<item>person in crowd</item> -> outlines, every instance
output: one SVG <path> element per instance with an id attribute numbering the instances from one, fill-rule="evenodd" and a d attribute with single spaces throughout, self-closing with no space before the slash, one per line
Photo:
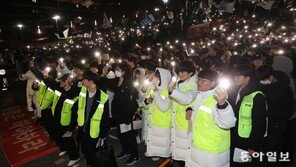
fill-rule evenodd
<path id="1" fill-rule="evenodd" d="M 288 75 L 281 71 L 275 71 L 271 66 L 263 65 L 257 69 L 256 73 L 256 77 L 259 79 L 262 90 L 266 98 L 268 106 L 268 125 L 269 147 L 269 151 L 276 156 L 280 156 L 287 153 L 292 156 L 293 152 L 293 145 L 291 139 L 292 139 L 291 132 L 291 128 L 289 124 L 289 120 L 291 117 L 295 108 L 295 102 L 293 92 L 290 86 L 289 82 L 290 80 Z M 284 162 L 280 162 L 278 158 L 276 164 L 278 166 L 284 166 L 290 163 Z"/>
<path id="2" fill-rule="evenodd" d="M 99 65 L 96 63 L 91 63 L 90 65 L 90 69 L 89 70 L 93 73 L 97 75 L 99 75 Z"/>
<path id="3" fill-rule="evenodd" d="M 34 60 L 31 60 L 28 65 L 29 65 L 29 70 L 24 74 L 20 75 L 19 79 L 23 81 L 27 80 L 26 91 L 27 110 L 27 111 L 32 112 L 34 112 L 33 106 L 32 106 L 34 102 L 35 109 L 39 109 L 39 105 L 38 105 L 36 100 L 34 96 L 35 96 L 35 92 L 32 88 L 33 84 L 37 79 L 35 75 L 31 70 L 32 67 L 34 66 L 35 62 Z"/>
<path id="4" fill-rule="evenodd" d="M 253 56 L 252 63 L 255 70 L 256 70 L 261 66 L 265 64 L 265 61 L 266 57 L 263 53 L 259 52 L 260 53 L 257 53 Z"/>
<path id="5" fill-rule="evenodd" d="M 249 166 L 264 165 L 264 160 L 259 156 L 255 156 L 258 154 L 263 153 L 265 154 L 268 147 L 267 134 L 268 120 L 268 116 L 266 98 L 262 91 L 260 90 L 260 86 L 257 80 L 256 80 L 254 72 L 251 66 L 246 65 L 240 66 L 235 69 L 235 75 L 234 79 L 235 83 L 239 88 L 237 93 L 235 93 L 233 98 L 232 105 L 234 109 L 237 120 L 236 126 L 232 130 L 232 138 L 233 156 L 234 164 L 238 163 L 243 166 Z"/>
<path id="6" fill-rule="evenodd" d="M 136 135 L 134 130 L 132 130 L 133 126 L 132 125 L 133 117 L 138 107 L 137 99 L 138 97 L 136 89 L 133 86 L 131 74 L 130 69 L 128 63 L 123 62 L 116 65 L 115 72 L 116 77 L 114 80 L 115 83 L 113 88 L 114 92 L 114 98 L 112 102 L 112 115 L 116 123 L 118 137 L 122 148 L 122 152 L 116 158 L 121 159 L 127 156 L 130 156 L 128 160 L 124 163 L 127 165 L 131 165 L 139 161 L 138 149 L 137 146 Z"/>
<path id="7" fill-rule="evenodd" d="M 74 84 L 76 88 L 81 88 L 82 86 L 83 75 L 86 69 L 85 65 L 78 63 L 76 63 L 73 68 L 74 74 L 75 72 L 75 77 L 73 81 L 73 85 Z"/>
<path id="8" fill-rule="evenodd" d="M 135 57 L 132 57 L 128 58 L 128 63 L 131 69 L 131 72 L 134 72 L 135 69 L 138 68 L 137 59 Z"/>
<path id="9" fill-rule="evenodd" d="M 171 101 L 169 98 L 168 86 L 171 80 L 171 73 L 166 69 L 160 68 L 156 68 L 152 82 L 153 88 L 153 93 L 148 97 L 144 101 L 146 105 L 150 105 L 149 108 L 149 126 L 147 136 L 147 147 L 146 156 L 151 157 L 156 157 L 152 160 L 157 160 L 157 157 L 170 157 L 171 153 L 171 135 L 170 131 L 171 125 L 171 118 L 172 114 Z"/>
<path id="10" fill-rule="evenodd" d="M 148 117 L 148 112 L 145 111 L 148 111 L 143 108 L 144 100 L 145 99 L 144 96 L 145 96 L 144 93 L 142 93 L 141 89 L 143 85 L 144 83 L 145 85 L 145 69 L 140 67 L 138 68 L 136 68 L 133 73 L 133 78 L 134 82 L 133 84 L 136 89 L 137 89 L 138 93 L 138 97 L 137 101 L 139 105 L 139 112 L 141 115 L 142 124 L 141 133 L 141 139 L 144 143 L 146 142 Z"/>
<path id="11" fill-rule="evenodd" d="M 187 132 L 189 126 L 188 122 L 184 116 L 188 107 L 193 106 L 193 102 L 197 94 L 196 74 L 196 70 L 193 63 L 190 61 L 184 61 L 179 64 L 178 73 L 178 78 L 173 78 L 169 86 L 169 94 L 172 101 L 173 110 L 172 119 L 172 132 L 171 136 L 172 146 L 172 158 L 175 160 L 184 162 L 189 154 L 189 137 Z"/>
<path id="12" fill-rule="evenodd" d="M 77 147 L 74 139 L 72 135 L 75 128 L 77 124 L 77 114 L 74 112 L 72 112 L 72 108 L 78 97 L 80 90 L 77 92 L 78 89 L 74 88 L 72 75 L 68 74 L 64 74 L 61 78 L 60 87 L 63 89 L 59 90 L 55 90 L 53 102 L 51 109 L 53 117 L 54 136 L 55 141 L 60 149 L 60 156 L 67 154 L 70 160 L 67 166 L 72 166 L 76 164 L 80 159 L 79 151 Z"/>
<path id="13" fill-rule="evenodd" d="M 79 94 L 78 99 L 73 106 L 72 111 L 74 114 L 77 113 L 78 131 L 78 137 L 81 144 L 81 149 L 84 154 L 87 161 L 87 165 L 95 166 L 95 153 L 97 148 L 102 146 L 107 145 L 106 138 L 110 127 L 110 123 L 108 109 L 108 105 L 106 105 L 108 100 L 108 96 L 102 89 L 98 84 L 99 79 L 97 75 L 91 71 L 85 71 L 83 79 L 83 86 Z"/>
<path id="14" fill-rule="evenodd" d="M 186 110 L 186 119 L 190 121 L 190 126 L 189 130 L 191 135 L 190 136 L 190 147 L 189 154 L 186 159 L 186 166 L 195 167 L 203 166 L 220 167 L 230 167 L 230 128 L 235 126 L 236 119 L 232 108 L 230 104 L 226 101 L 227 95 L 226 90 L 218 86 L 218 75 L 215 71 L 211 70 L 203 69 L 198 75 L 198 82 L 197 82 L 199 93 L 196 97 L 193 107 L 188 107 Z"/>

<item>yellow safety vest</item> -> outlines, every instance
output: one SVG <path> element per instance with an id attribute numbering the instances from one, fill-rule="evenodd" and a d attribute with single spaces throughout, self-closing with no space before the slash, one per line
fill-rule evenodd
<path id="1" fill-rule="evenodd" d="M 262 94 L 264 97 L 264 94 L 260 91 L 256 91 L 249 95 L 244 97 L 241 104 L 239 111 L 238 128 L 238 135 L 243 138 L 249 138 L 252 128 L 252 117 L 253 101 L 254 97 L 258 94 Z M 264 136 L 265 138 L 267 135 L 267 130 L 268 122 L 268 118 L 266 118 L 266 132 Z M 266 106 L 267 108 L 267 105 Z"/>
<path id="2" fill-rule="evenodd" d="M 190 107 L 194 105 L 194 99 L 190 104 L 186 105 L 181 105 L 183 104 L 177 103 L 175 100 L 174 102 L 176 105 L 176 112 L 175 123 L 179 129 L 186 131 L 188 130 L 188 119 L 187 121 L 185 117 L 186 115 L 186 110 L 189 106 Z M 186 85 L 181 89 L 181 91 L 186 92 L 191 89 L 196 88 L 197 88 L 197 87 L 196 83 L 190 83 Z"/>
<path id="3" fill-rule="evenodd" d="M 195 147 L 202 151 L 207 152 L 215 153 L 219 153 L 227 151 L 230 147 L 230 130 L 226 130 L 219 127 L 214 121 L 212 115 L 212 108 L 213 110 L 215 104 L 217 103 L 213 96 L 211 96 L 205 100 L 195 113 L 195 115 L 193 123 L 193 143 Z"/>
<path id="4" fill-rule="evenodd" d="M 54 91 L 50 88 L 48 87 L 46 91 L 42 100 L 42 102 L 40 108 L 42 110 L 49 108 L 53 101 L 54 95 L 55 95 Z"/>
<path id="5" fill-rule="evenodd" d="M 36 93 L 36 99 L 39 104 L 43 103 L 42 102 L 43 97 L 46 91 L 46 86 L 44 82 L 42 80 L 38 85 L 38 91 Z"/>
<path id="6" fill-rule="evenodd" d="M 52 112 L 53 117 L 55 113 L 55 108 L 60 97 L 62 93 L 57 90 L 54 91 L 53 103 L 51 108 Z"/>
<path id="7" fill-rule="evenodd" d="M 151 108 L 152 109 L 151 114 L 151 125 L 156 126 L 162 128 L 170 128 L 171 118 L 172 112 L 172 107 L 170 107 L 166 110 L 168 111 L 163 112 L 159 110 L 155 102 L 153 102 Z M 168 97 L 168 88 L 166 88 L 161 91 L 161 96 L 163 99 Z"/>
<path id="8" fill-rule="evenodd" d="M 71 120 L 71 118 L 72 108 L 74 104 L 78 98 L 73 98 L 75 99 L 67 99 L 64 101 L 61 113 L 61 117 L 60 121 L 61 125 L 66 126 L 68 126 L 70 124 Z"/>
<path id="9" fill-rule="evenodd" d="M 104 105 L 108 99 L 108 95 L 105 92 L 101 91 L 100 92 L 100 102 L 95 112 L 90 121 L 90 134 L 91 138 L 96 138 L 99 136 L 100 130 L 100 125 L 102 117 L 104 110 Z M 80 127 L 84 125 L 85 118 L 85 114 L 86 96 L 86 91 L 87 91 L 86 87 L 82 87 L 81 91 L 79 95 L 78 102 L 78 119 L 77 117 L 78 125 Z"/>

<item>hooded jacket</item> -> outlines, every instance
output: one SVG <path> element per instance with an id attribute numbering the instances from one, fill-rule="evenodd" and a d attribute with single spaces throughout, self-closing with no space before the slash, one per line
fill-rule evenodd
<path id="1" fill-rule="evenodd" d="M 171 154 L 171 140 L 170 128 L 164 128 L 156 126 L 151 123 L 148 129 L 147 142 L 147 156 L 152 156 L 169 157 Z M 154 111 L 152 106 L 150 105 L 156 105 L 157 108 L 162 112 L 171 112 L 170 108 L 171 106 L 171 100 L 167 97 L 161 96 L 161 92 L 167 88 L 171 79 L 171 73 L 167 70 L 162 68 L 158 68 L 155 70 L 158 70 L 160 74 L 160 83 L 155 87 L 157 87 L 157 91 L 153 93 L 154 98 L 153 100 L 153 104 L 149 104 L 149 119 L 152 123 L 152 115 Z"/>

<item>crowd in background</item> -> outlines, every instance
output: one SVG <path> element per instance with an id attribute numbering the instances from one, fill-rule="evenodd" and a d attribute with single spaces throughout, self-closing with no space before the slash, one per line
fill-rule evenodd
<path id="1" fill-rule="evenodd" d="M 152 40 L 141 40 L 136 43 L 132 37 L 118 37 L 117 31 L 114 35 L 119 41 L 128 40 L 128 46 L 124 44 L 116 45 L 112 38 L 112 32 L 106 32 L 102 34 L 91 34 L 87 37 L 75 38 L 52 47 L 45 47 L 36 52 L 29 49 L 26 54 L 32 54 L 27 59 L 27 64 L 22 66 L 17 62 L 18 71 L 28 71 L 20 76 L 20 80 L 27 80 L 27 111 L 34 111 L 34 118 L 43 124 L 51 137 L 58 145 L 62 155 L 67 154 L 70 158 L 69 167 L 79 162 L 79 148 L 85 155 L 88 165 L 95 166 L 95 153 L 97 147 L 108 147 L 108 139 L 110 126 L 116 127 L 122 151 L 116 158 L 120 159 L 130 156 L 125 165 L 130 165 L 139 161 L 136 136 L 138 133 L 147 147 L 146 156 L 151 157 L 155 160 L 159 157 L 170 157 L 182 166 L 268 166 L 272 165 L 283 166 L 291 163 L 294 150 L 295 120 L 295 89 L 294 78 L 296 73 L 293 67 L 295 60 L 295 45 L 296 41 L 295 20 L 288 22 L 281 20 L 256 20 L 234 17 L 221 21 L 212 22 L 205 37 L 187 42 L 177 39 L 158 43 Z M 134 126 L 135 122 L 140 117 L 142 121 L 141 132 Z M 231 83 L 229 87 L 224 87 L 228 82 L 220 84 L 219 81 L 226 78 Z M 73 132 L 78 132 L 77 138 L 73 137 Z M 290 159 L 289 163 L 278 159 Z M 75 140 L 82 146 L 77 148 Z M 250 163 L 248 155 L 253 157 Z M 269 158 L 274 156 L 275 162 Z"/>

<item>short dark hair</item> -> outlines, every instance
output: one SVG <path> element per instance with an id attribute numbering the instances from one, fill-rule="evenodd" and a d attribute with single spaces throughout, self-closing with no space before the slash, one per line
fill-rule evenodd
<path id="1" fill-rule="evenodd" d="M 96 83 L 97 85 L 99 78 L 99 76 L 92 72 L 88 70 L 88 71 L 85 72 L 83 78 L 84 79 L 88 79 L 86 80 L 93 81 L 95 85 Z"/>
<path id="2" fill-rule="evenodd" d="M 254 72 L 251 66 L 249 65 L 242 65 L 237 67 L 236 66 L 234 73 L 237 77 L 239 75 L 247 77 L 254 78 Z"/>
<path id="3" fill-rule="evenodd" d="M 217 82 L 218 78 L 218 73 L 216 71 L 209 69 L 206 69 L 202 70 L 200 73 L 199 71 L 198 77 L 206 79 L 209 79 L 211 81 Z"/>
<path id="4" fill-rule="evenodd" d="M 83 71 L 85 71 L 86 68 L 85 65 L 84 65 L 80 63 L 77 63 L 73 66 Z"/>
<path id="5" fill-rule="evenodd" d="M 190 72 L 194 73 L 191 75 L 194 75 L 196 71 L 195 67 L 192 61 L 184 60 L 186 61 L 184 61 L 180 63 L 178 68 L 177 71 L 180 72 L 186 72 L 190 73 Z"/>
<path id="6" fill-rule="evenodd" d="M 133 62 L 136 66 L 137 62 L 137 59 L 134 57 L 129 57 L 128 60 L 129 62 Z"/>

